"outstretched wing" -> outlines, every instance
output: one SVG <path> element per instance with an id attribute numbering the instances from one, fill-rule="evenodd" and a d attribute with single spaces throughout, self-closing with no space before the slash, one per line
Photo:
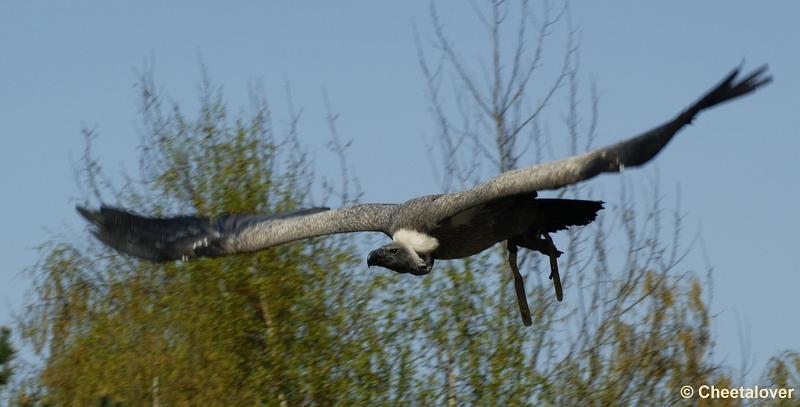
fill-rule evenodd
<path id="1" fill-rule="evenodd" d="M 428 210 L 436 212 L 434 218 L 443 219 L 481 204 L 506 197 L 533 193 L 539 190 L 556 189 L 592 178 L 604 172 L 618 172 L 627 167 L 634 167 L 646 163 L 658 153 L 684 125 L 690 124 L 697 114 L 703 110 L 747 94 L 771 82 L 773 77 L 765 74 L 768 68 L 765 64 L 737 83 L 736 78 L 740 72 L 739 68 L 735 69 L 717 86 L 695 103 L 672 120 L 640 135 L 606 147 L 593 150 L 583 154 L 547 163 L 506 172 L 471 189 L 440 196 L 428 206 Z"/>
<path id="2" fill-rule="evenodd" d="M 386 225 L 395 205 L 374 204 L 370 205 L 355 205 L 331 211 L 327 208 L 312 208 L 272 214 L 219 216 L 215 218 L 185 216 L 170 218 L 153 218 L 140 216 L 121 210 L 103 206 L 98 212 L 78 206 L 77 211 L 93 224 L 94 228 L 90 231 L 102 242 L 121 252 L 152 261 L 186 260 L 198 257 L 216 257 L 255 251 L 296 240 L 325 235 L 351 232 L 372 231 L 388 233 Z"/>

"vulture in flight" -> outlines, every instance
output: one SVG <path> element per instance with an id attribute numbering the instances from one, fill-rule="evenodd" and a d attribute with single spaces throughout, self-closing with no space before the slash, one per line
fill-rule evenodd
<path id="1" fill-rule="evenodd" d="M 224 256 L 245 252 L 252 252 L 296 240 L 326 235 L 355 232 L 381 232 L 391 238 L 392 242 L 369 253 L 367 257 L 368 266 L 379 266 L 401 273 L 424 275 L 430 272 L 435 260 L 459 259 L 479 253 L 499 242 L 506 241 L 522 318 L 525 325 L 532 324 L 522 279 L 517 267 L 516 256 L 518 246 L 540 252 L 550 257 L 551 273 L 558 301 L 563 297 L 556 259 L 560 255 L 549 234 L 570 227 L 590 224 L 603 205 L 597 201 L 537 198 L 537 191 L 556 189 L 594 177 L 603 172 L 617 172 L 646 163 L 658 153 L 682 127 L 688 124 L 703 110 L 752 92 L 772 80 L 765 65 L 738 81 L 739 69 L 735 69 L 713 89 L 673 119 L 638 136 L 582 154 L 551 162 L 509 171 L 469 189 L 452 193 L 419 197 L 399 204 L 358 204 L 333 210 L 326 208 L 312 208 L 272 214 L 238 214 L 211 218 L 188 216 L 169 218 L 150 218 L 103 206 L 97 211 L 81 207 L 76 208 L 93 226 L 92 233 L 102 242 L 123 253 L 157 262 Z"/>

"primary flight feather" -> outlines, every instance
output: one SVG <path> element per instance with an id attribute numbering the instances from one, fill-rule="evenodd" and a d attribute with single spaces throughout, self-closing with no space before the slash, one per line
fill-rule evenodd
<path id="1" fill-rule="evenodd" d="M 188 216 L 171 218 L 151 218 L 104 206 L 97 211 L 80 207 L 76 208 L 94 227 L 91 231 L 99 240 L 121 252 L 152 261 L 188 260 L 199 257 L 215 257 L 255 251 L 296 240 L 332 234 L 356 232 L 381 232 L 392 238 L 392 242 L 369 253 L 366 263 L 420 276 L 429 273 L 436 259 L 457 259 L 473 255 L 506 240 L 523 322 L 527 325 L 532 324 L 522 282 L 516 263 L 517 246 L 538 251 L 550 257 L 551 273 L 558 300 L 563 299 L 556 259 L 561 253 L 555 247 L 549 234 L 573 226 L 587 225 L 595 219 L 603 202 L 593 201 L 537 198 L 537 191 L 560 188 L 595 176 L 603 172 L 614 172 L 644 164 L 656 155 L 682 127 L 690 123 L 700 111 L 749 93 L 771 81 L 766 64 L 737 82 L 739 68 L 735 69 L 717 86 L 673 119 L 645 133 L 618 143 L 564 159 L 509 171 L 469 189 L 452 193 L 419 197 L 400 204 L 358 204 L 338 209 L 312 208 L 274 214 L 255 214 L 220 216 L 213 218 Z"/>

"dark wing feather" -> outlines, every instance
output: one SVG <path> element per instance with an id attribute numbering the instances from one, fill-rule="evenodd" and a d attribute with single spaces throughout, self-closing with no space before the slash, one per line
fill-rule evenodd
<path id="1" fill-rule="evenodd" d="M 634 167 L 646 163 L 658 153 L 684 125 L 690 124 L 697 114 L 703 110 L 747 94 L 771 82 L 773 77 L 765 74 L 768 68 L 766 64 L 740 81 L 734 81 L 740 72 L 739 68 L 735 69 L 717 86 L 671 121 L 633 138 L 579 155 L 547 163 L 506 172 L 471 189 L 441 196 L 436 199 L 427 209 L 436 212 L 433 216 L 439 219 L 443 219 L 484 203 L 506 197 L 532 193 L 539 190 L 556 189 L 592 178 L 604 172 L 620 172 L 626 167 Z"/>
<path id="2" fill-rule="evenodd" d="M 532 226 L 541 232 L 548 233 L 553 233 L 561 230 L 565 230 L 572 226 L 583 226 L 587 225 L 596 219 L 597 214 L 603 207 L 603 202 L 599 201 L 576 200 L 566 199 L 536 199 L 535 203 L 537 206 L 537 218 L 532 222 Z"/>
<path id="3" fill-rule="evenodd" d="M 125 211 L 103 206 L 98 212 L 77 206 L 78 212 L 93 224 L 94 228 L 91 233 L 104 243 L 121 252 L 152 261 L 186 260 L 198 257 L 216 257 L 257 250 L 300 239 L 332 234 L 365 231 L 386 231 L 384 222 L 390 218 L 394 205 L 356 205 L 331 211 L 327 208 L 311 208 L 271 214 L 248 214 L 224 216 L 213 218 L 188 216 L 168 218 L 154 218 L 135 215 Z"/>

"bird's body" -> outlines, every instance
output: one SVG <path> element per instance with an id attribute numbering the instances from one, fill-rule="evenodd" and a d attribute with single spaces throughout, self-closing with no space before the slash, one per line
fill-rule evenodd
<path id="1" fill-rule="evenodd" d="M 358 204 L 334 210 L 311 208 L 276 214 L 219 216 L 215 218 L 187 217 L 160 219 L 143 217 L 107 207 L 94 211 L 79 207 L 78 211 L 97 228 L 91 231 L 103 242 L 122 252 L 153 261 L 187 260 L 198 257 L 214 257 L 254 251 L 300 239 L 333 234 L 357 232 L 382 232 L 394 241 L 371 252 L 368 257 L 368 265 L 378 265 L 399 272 L 420 275 L 429 273 L 435 260 L 457 259 L 477 254 L 499 242 L 507 241 L 510 265 L 514 273 L 520 307 L 526 324 L 531 324 L 521 276 L 516 267 L 517 246 L 539 251 L 550 257 L 551 273 L 559 301 L 562 295 L 556 259 L 561 253 L 555 247 L 549 234 L 573 226 L 586 225 L 594 220 L 603 202 L 537 198 L 537 191 L 558 188 L 591 178 L 603 172 L 614 172 L 644 164 L 656 155 L 683 126 L 690 123 L 700 111 L 749 93 L 771 81 L 771 76 L 763 76 L 767 68 L 763 66 L 744 79 L 734 82 L 739 70 L 735 70 L 716 87 L 672 120 L 636 137 L 579 155 L 552 162 L 505 172 L 470 189 L 447 194 L 422 196 L 399 204 Z"/>
<path id="2" fill-rule="evenodd" d="M 466 210 L 441 222 L 440 226 L 434 228 L 428 234 L 441 242 L 435 253 L 435 258 L 448 260 L 466 257 L 482 252 L 495 244 L 521 234 L 531 227 L 544 233 L 552 233 L 566 229 L 570 226 L 579 226 L 586 225 L 595 219 L 597 213 L 602 207 L 602 202 L 594 201 L 559 199 L 537 199 L 530 195 L 480 205 Z"/>

